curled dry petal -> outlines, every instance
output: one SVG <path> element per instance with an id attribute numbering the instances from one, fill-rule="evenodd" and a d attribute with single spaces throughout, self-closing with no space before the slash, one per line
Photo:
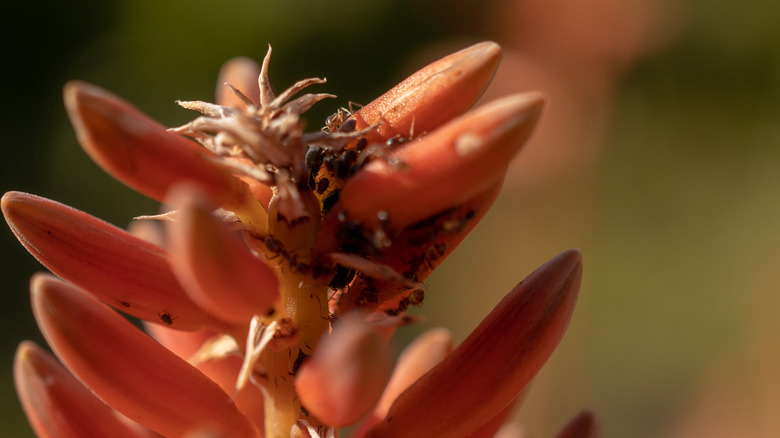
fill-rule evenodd
<path id="1" fill-rule="evenodd" d="M 592 411 L 586 410 L 580 413 L 571 420 L 567 424 L 556 436 L 556 438 L 597 438 L 600 436 L 598 424 Z"/>
<path id="2" fill-rule="evenodd" d="M 478 99 L 492 78 L 501 56 L 501 47 L 493 42 L 482 42 L 440 59 L 418 71 L 355 113 L 358 130 L 379 123 L 379 129 L 367 136 L 369 142 L 382 142 L 397 135 L 404 138 L 432 131 L 444 123 L 466 111 Z"/>
<path id="3" fill-rule="evenodd" d="M 169 131 L 129 104 L 101 88 L 83 82 L 76 81 L 65 84 L 64 99 L 66 108 L 80 143 L 91 158 L 113 176 L 127 185 L 150 197 L 161 201 L 174 184 L 187 181 L 198 184 L 213 203 L 226 209 L 234 211 L 248 221 L 255 221 L 258 228 L 264 228 L 265 215 L 262 208 L 252 196 L 247 185 L 216 163 L 215 156 L 194 142 Z"/>
<path id="4" fill-rule="evenodd" d="M 45 266 L 58 276 L 86 290 L 105 303 L 136 317 L 188 330 L 210 327 L 223 330 L 227 325 L 195 304 L 184 291 L 171 271 L 168 254 L 165 250 L 144 241 L 119 228 L 78 210 L 38 196 L 17 192 L 8 192 L 1 198 L 2 211 L 13 232 L 24 246 Z"/>
<path id="5" fill-rule="evenodd" d="M 121 421 L 114 411 L 97 398 L 60 365 L 58 361 L 43 349 L 29 340 L 19 345 L 16 353 L 14 365 L 14 375 L 17 392 L 33 429 L 39 438 L 72 438 L 95 437 L 140 438 L 133 427 L 125 422 Z"/>
<path id="6" fill-rule="evenodd" d="M 105 402 L 129 418 L 166 436 L 179 437 L 196 428 L 214 428 L 228 436 L 253 438 L 258 436 L 257 431 L 245 416 L 240 413 L 229 396 L 212 381 L 186 362 L 157 343 L 115 312 L 73 287 L 47 274 L 34 275 L 31 285 L 32 305 L 35 318 L 48 343 L 69 369 Z"/>
<path id="7" fill-rule="evenodd" d="M 174 272 L 190 297 L 199 305 L 225 321 L 236 324 L 247 324 L 253 315 L 265 315 L 280 305 L 279 282 L 272 268 L 255 256 L 241 239 L 210 213 L 211 209 L 204 208 L 205 202 L 189 187 L 177 187 L 169 198 L 169 204 L 177 208 L 179 212 L 177 221 L 168 223 L 171 259 Z"/>
<path id="8" fill-rule="evenodd" d="M 364 420 L 359 429 L 353 436 L 362 436 L 366 430 L 385 418 L 391 405 L 402 392 L 451 353 L 453 349 L 453 342 L 451 333 L 444 328 L 430 330 L 421 335 L 417 339 L 404 349 L 398 360 L 392 375 L 380 399 L 370 416 Z"/>
<path id="9" fill-rule="evenodd" d="M 353 317 L 346 317 L 337 325 L 332 333 L 321 341 L 314 353 L 313 357 L 303 363 L 298 371 L 295 383 L 302 405 L 313 415 L 331 426 L 340 427 L 354 423 L 370 410 L 379 398 L 390 374 L 390 354 L 380 335 L 368 324 Z"/>
<path id="10" fill-rule="evenodd" d="M 512 290 L 453 353 L 399 396 L 385 419 L 366 435 L 373 438 L 407 436 L 446 437 L 467 435 L 486 423 L 518 396 L 548 358 L 561 339 L 571 317 L 580 285 L 582 266 L 581 253 L 576 250 L 570 250 L 552 259 L 538 269 Z"/>
<path id="11" fill-rule="evenodd" d="M 343 187 L 336 208 L 344 211 L 350 220 L 359 222 L 370 228 L 380 227 L 379 212 L 387 211 L 389 219 L 385 226 L 398 230 L 463 202 L 482 192 L 502 178 L 510 161 L 529 137 L 541 114 L 544 101 L 539 95 L 520 94 L 497 100 L 472 111 L 419 140 L 406 144 L 393 153 L 394 160 L 374 160 L 358 172 Z"/>

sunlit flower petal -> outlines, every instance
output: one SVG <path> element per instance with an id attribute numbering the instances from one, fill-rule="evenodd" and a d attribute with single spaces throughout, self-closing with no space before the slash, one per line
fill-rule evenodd
<path id="1" fill-rule="evenodd" d="M 196 329 L 206 327 L 225 329 L 226 325 L 198 306 L 188 297 L 175 278 L 169 265 L 167 252 L 99 219 L 65 205 L 37 196 L 16 192 L 8 192 L 2 198 L 2 210 L 6 220 L 20 241 L 43 265 L 62 278 L 86 290 L 107 304 L 139 318 L 185 329 Z"/>
<path id="2" fill-rule="evenodd" d="M 357 122 L 357 129 L 380 123 L 378 129 L 367 137 L 369 142 L 378 141 L 382 142 L 395 136 L 408 137 L 432 131 L 444 123 L 466 111 L 481 95 L 492 78 L 501 56 L 501 49 L 498 44 L 491 42 L 482 42 L 437 60 L 412 75 L 375 100 L 361 108 L 355 115 Z"/>
<path id="3" fill-rule="evenodd" d="M 98 395 L 115 409 L 137 422 L 166 436 L 173 437 L 182 436 L 188 431 L 200 427 L 214 428 L 236 437 L 257 437 L 257 432 L 245 416 L 240 413 L 229 396 L 203 374 L 141 332 L 118 314 L 69 285 L 49 275 L 41 274 L 33 278 L 31 288 L 33 310 L 37 322 L 49 344 L 68 367 Z"/>
<path id="4" fill-rule="evenodd" d="M 144 194 L 161 201 L 174 184 L 187 181 L 198 184 L 214 204 L 228 206 L 233 210 L 260 221 L 259 227 L 264 223 L 262 209 L 251 195 L 248 186 L 216 163 L 212 154 L 195 143 L 167 130 L 127 103 L 110 93 L 96 86 L 82 82 L 75 81 L 67 84 L 64 90 L 65 106 L 80 142 L 88 154 L 114 177 Z"/>
<path id="5" fill-rule="evenodd" d="M 502 177 L 510 160 L 530 136 L 540 115 L 544 102 L 538 95 L 515 95 L 485 105 L 453 121 L 418 141 L 406 144 L 393 153 L 393 160 L 375 160 L 355 174 L 343 188 L 336 208 L 344 211 L 349 219 L 359 222 L 370 228 L 380 227 L 380 212 L 387 212 L 387 225 L 392 229 L 401 229 L 469 199 L 486 189 Z"/>

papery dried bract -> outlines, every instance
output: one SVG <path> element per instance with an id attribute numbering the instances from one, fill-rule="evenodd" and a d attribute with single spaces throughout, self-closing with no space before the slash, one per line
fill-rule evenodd
<path id="1" fill-rule="evenodd" d="M 231 398 L 212 381 L 181 359 L 144 334 L 115 312 L 64 282 L 47 274 L 34 276 L 31 284 L 32 308 L 37 322 L 48 343 L 71 371 L 104 401 L 121 413 L 147 427 L 169 437 L 182 437 L 187 431 L 202 427 L 214 428 L 233 437 L 257 438 L 257 430 L 237 409 Z"/>

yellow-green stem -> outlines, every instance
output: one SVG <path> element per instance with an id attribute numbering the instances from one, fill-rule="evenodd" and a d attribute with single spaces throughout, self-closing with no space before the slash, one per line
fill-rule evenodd
<path id="1" fill-rule="evenodd" d="M 301 337 L 297 344 L 279 352 L 271 351 L 264 353 L 263 365 L 267 374 L 265 415 L 266 421 L 266 438 L 289 438 L 291 429 L 301 416 L 301 410 L 294 382 L 293 367 L 300 351 L 307 355 L 311 354 L 320 338 L 328 330 L 327 285 L 311 284 L 312 279 L 307 276 L 288 272 L 282 277 L 281 293 L 287 315 L 299 326 Z"/>

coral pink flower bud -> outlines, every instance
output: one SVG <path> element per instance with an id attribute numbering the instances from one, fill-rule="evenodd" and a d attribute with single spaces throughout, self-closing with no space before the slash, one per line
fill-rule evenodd
<path id="1" fill-rule="evenodd" d="M 204 200 L 189 187 L 176 186 L 167 203 L 178 209 L 177 220 L 168 224 L 172 268 L 187 293 L 197 304 L 225 321 L 236 324 L 246 324 L 255 315 L 264 315 L 280 306 L 279 282 L 272 268 L 253 254 L 242 239 L 210 213 L 212 209 L 206 209 Z"/>
<path id="2" fill-rule="evenodd" d="M 448 330 L 440 328 L 427 331 L 406 347 L 399 358 L 392 375 L 379 401 L 371 414 L 361 425 L 355 436 L 361 436 L 369 428 L 385 418 L 390 407 L 397 397 L 409 386 L 450 354 L 453 349 L 453 342 L 451 334 Z"/>
<path id="3" fill-rule="evenodd" d="M 58 276 L 84 289 L 105 303 L 139 318 L 188 330 L 210 327 L 223 330 L 227 325 L 194 303 L 184 291 L 172 273 L 166 251 L 142 240 L 121 229 L 78 210 L 38 196 L 10 191 L 2 197 L 1 206 L 6 220 L 21 243 L 45 266 Z"/>
<path id="4" fill-rule="evenodd" d="M 298 371 L 295 384 L 302 404 L 311 414 L 330 425 L 340 427 L 354 423 L 369 411 L 380 397 L 391 372 L 391 361 L 390 354 L 380 335 L 368 324 L 353 317 L 346 317 L 335 326 L 334 331 L 320 342 L 312 357 L 303 363 Z"/>
<path id="5" fill-rule="evenodd" d="M 482 192 L 502 178 L 509 162 L 529 137 L 541 114 L 544 100 L 537 95 L 520 94 L 495 101 L 470 112 L 417 141 L 406 144 L 393 153 L 393 160 L 374 160 L 356 174 L 343 187 L 336 208 L 343 210 L 350 221 L 358 221 L 371 229 L 384 225 L 397 230 L 464 202 Z M 386 212 L 387 221 L 380 225 L 379 212 Z"/>
<path id="6" fill-rule="evenodd" d="M 173 185 L 180 182 L 188 181 L 198 184 L 213 203 L 227 209 L 245 212 L 261 209 L 252 196 L 247 185 L 213 160 L 214 156 L 196 143 L 169 131 L 118 97 L 96 86 L 75 80 L 64 87 L 64 100 L 67 111 L 82 146 L 92 159 L 113 176 L 127 185 L 152 198 L 161 201 Z"/>
<path id="7" fill-rule="evenodd" d="M 168 437 L 182 437 L 189 431 L 201 428 L 211 428 L 232 437 L 257 438 L 257 431 L 248 419 L 239 412 L 231 398 L 218 385 L 180 358 L 160 345 L 115 312 L 77 289 L 47 274 L 37 274 L 31 282 L 31 290 L 33 313 L 44 336 L 57 355 L 72 372 L 103 400 L 115 409 L 129 418 Z"/>
<path id="8" fill-rule="evenodd" d="M 366 435 L 373 438 L 407 436 L 466 436 L 487 422 L 514 400 L 542 366 L 557 345 L 568 325 L 579 290 L 582 267 L 581 253 L 576 250 L 570 250 L 554 258 L 535 271 L 510 292 L 454 352 L 400 395 L 391 408 L 386 418 Z"/>
<path id="9" fill-rule="evenodd" d="M 116 413 L 96 397 L 60 365 L 51 355 L 31 341 L 24 341 L 17 349 L 14 365 L 14 375 L 17 392 L 33 429 L 39 438 L 73 438 L 96 437 L 139 438 L 136 430 L 127 423 L 120 420 Z"/>
<path id="10" fill-rule="evenodd" d="M 367 136 L 369 142 L 382 142 L 397 135 L 404 138 L 432 131 L 444 123 L 466 111 L 480 97 L 492 78 L 501 56 L 501 47 L 493 42 L 482 42 L 437 60 L 412 75 L 378 98 L 356 112 L 357 129 L 380 123 L 378 129 Z"/>

